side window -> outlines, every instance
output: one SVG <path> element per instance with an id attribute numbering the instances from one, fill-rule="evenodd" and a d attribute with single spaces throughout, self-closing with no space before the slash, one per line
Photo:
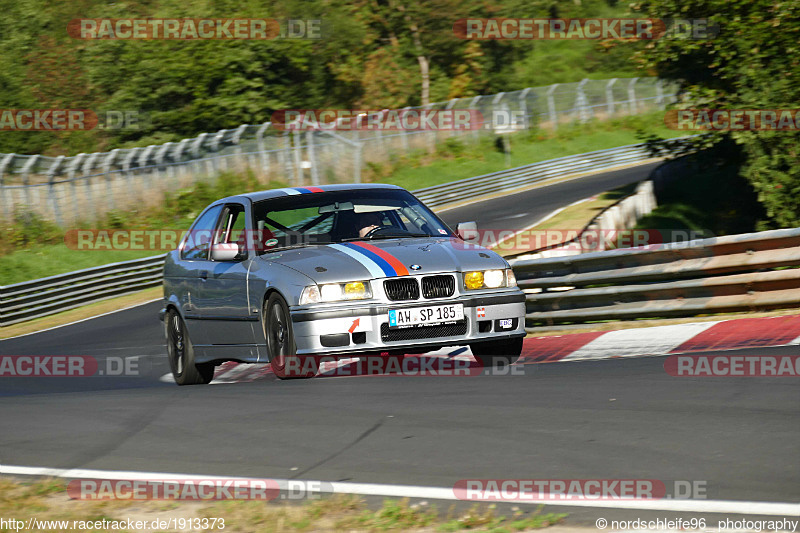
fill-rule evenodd
<path id="1" fill-rule="evenodd" d="M 244 207 L 239 204 L 227 204 L 224 209 L 223 214 L 220 218 L 214 233 L 214 244 L 221 243 L 230 243 L 239 244 L 240 248 L 238 259 L 247 259 L 246 219 Z"/>
<path id="2" fill-rule="evenodd" d="M 182 253 L 182 259 L 187 260 L 208 260 L 211 240 L 213 232 L 216 226 L 217 220 L 222 209 L 221 205 L 212 208 L 205 212 L 193 225 L 187 237 Z"/>

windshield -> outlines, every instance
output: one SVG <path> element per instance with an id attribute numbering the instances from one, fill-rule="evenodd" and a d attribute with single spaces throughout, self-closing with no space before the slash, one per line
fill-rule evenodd
<path id="1" fill-rule="evenodd" d="M 357 189 L 297 195 L 272 199 L 255 203 L 253 211 L 254 225 L 262 236 L 262 250 L 269 251 L 290 247 L 344 242 L 356 240 L 368 240 L 402 238 L 451 237 L 453 233 L 445 224 L 411 194 L 404 190 L 390 189 Z"/>

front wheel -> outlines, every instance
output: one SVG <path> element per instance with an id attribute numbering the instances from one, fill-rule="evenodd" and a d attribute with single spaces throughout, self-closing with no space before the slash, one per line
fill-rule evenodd
<path id="1" fill-rule="evenodd" d="M 495 366 L 502 367 L 510 365 L 516 362 L 519 358 L 521 354 L 523 345 L 523 337 L 519 337 L 503 341 L 488 341 L 471 344 L 470 347 L 473 355 L 479 364 L 485 367 L 490 367 Z"/>
<path id="2" fill-rule="evenodd" d="M 171 369 L 175 382 L 179 385 L 207 384 L 212 380 L 214 373 L 214 363 L 195 364 L 193 347 L 183 321 L 179 314 L 171 309 L 166 315 L 165 322 L 168 356 Z"/>
<path id="3" fill-rule="evenodd" d="M 316 374 L 311 368 L 307 369 L 302 368 L 302 360 L 296 355 L 296 346 L 293 335 L 293 331 L 287 304 L 279 294 L 273 292 L 265 302 L 262 314 L 262 322 L 271 368 L 278 379 L 303 378 L 311 377 Z"/>

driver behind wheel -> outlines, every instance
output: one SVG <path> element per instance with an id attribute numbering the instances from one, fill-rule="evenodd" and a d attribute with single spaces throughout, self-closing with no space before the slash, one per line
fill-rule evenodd
<path id="1" fill-rule="evenodd" d="M 358 228 L 358 237 L 363 238 L 370 232 L 378 228 L 382 227 L 382 219 L 376 212 L 368 212 L 366 213 L 357 214 L 356 223 L 356 227 Z"/>

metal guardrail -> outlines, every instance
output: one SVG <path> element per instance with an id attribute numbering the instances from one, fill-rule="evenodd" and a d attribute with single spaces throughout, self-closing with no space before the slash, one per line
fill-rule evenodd
<path id="1" fill-rule="evenodd" d="M 621 319 L 691 316 L 698 314 L 772 309 L 800 305 L 800 269 L 790 267 L 800 266 L 800 228 L 793 228 L 691 241 L 583 254 L 578 256 L 511 260 L 520 286 L 527 292 L 526 326 L 530 329 L 541 326 Z"/>
<path id="2" fill-rule="evenodd" d="M 92 303 L 161 285 L 165 255 L 104 265 L 100 267 L 86 269 L 6 286 L 0 286 L 0 326 L 6 326 L 54 314 Z"/>
<path id="3" fill-rule="evenodd" d="M 448 183 L 415 191 L 414 194 L 428 206 L 434 208 L 480 197 L 499 192 L 505 193 L 549 179 L 587 172 L 603 170 L 621 165 L 646 161 L 655 157 L 647 148 L 645 144 L 635 144 L 615 148 L 568 156 Z"/>
<path id="4" fill-rule="evenodd" d="M 154 257 L 111 264 L 7 286 L 0 286 L 0 326 L 5 326 L 53 314 L 113 297 L 160 285 L 164 254 Z M 442 207 L 450 203 L 476 199 L 500 191 L 510 191 L 548 179 L 609 168 L 623 164 L 644 161 L 653 157 L 643 143 L 560 158 L 414 191 L 416 195 L 431 208 Z"/>

